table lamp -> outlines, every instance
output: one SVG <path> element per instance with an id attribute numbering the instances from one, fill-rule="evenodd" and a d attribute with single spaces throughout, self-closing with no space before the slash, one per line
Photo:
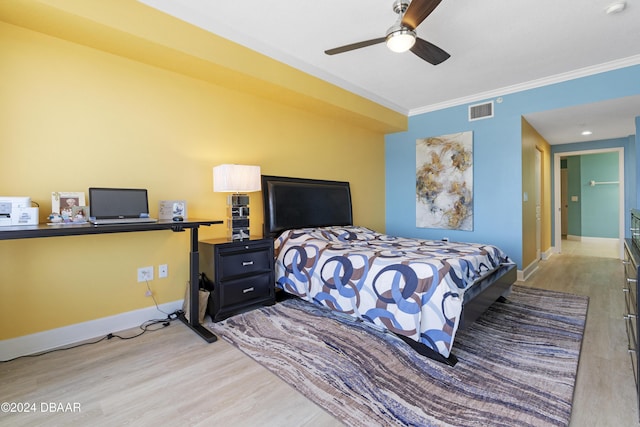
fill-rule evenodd
<path id="1" fill-rule="evenodd" d="M 249 224 L 249 196 L 245 193 L 261 191 L 261 174 L 259 166 L 228 164 L 223 164 L 213 168 L 213 184 L 214 192 L 225 192 L 234 193 L 227 197 L 228 215 L 229 241 L 242 240 L 250 238 Z"/>

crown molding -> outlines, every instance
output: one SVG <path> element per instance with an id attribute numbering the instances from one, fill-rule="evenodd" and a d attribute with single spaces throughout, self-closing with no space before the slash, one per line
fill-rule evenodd
<path id="1" fill-rule="evenodd" d="M 465 97 L 455 99 L 410 110 L 408 115 L 413 116 L 452 107 L 485 100 L 488 99 L 514 93 L 580 78 L 640 64 L 640 55 L 633 56 L 592 66 L 579 69 L 572 71 L 551 76 L 501 88 Z"/>

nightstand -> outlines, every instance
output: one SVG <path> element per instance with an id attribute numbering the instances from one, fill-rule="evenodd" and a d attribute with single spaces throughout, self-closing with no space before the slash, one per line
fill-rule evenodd
<path id="1" fill-rule="evenodd" d="M 235 314 L 245 311 L 260 305 L 271 305 L 275 303 L 274 249 L 272 239 L 253 239 L 238 241 L 231 241 L 216 239 L 199 241 L 199 259 L 200 271 L 205 273 L 209 279 L 214 282 L 214 289 L 210 296 L 209 307 L 209 314 L 215 322 L 220 321 Z"/>

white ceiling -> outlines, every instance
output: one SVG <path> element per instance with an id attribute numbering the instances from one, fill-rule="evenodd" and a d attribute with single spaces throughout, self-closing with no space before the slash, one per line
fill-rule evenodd
<path id="1" fill-rule="evenodd" d="M 525 115 L 526 119 L 551 145 L 598 140 L 621 138 L 636 134 L 635 123 L 635 117 L 640 116 L 640 95 L 604 101 L 597 103 L 580 105 L 573 107 L 530 114 Z M 584 136 L 580 134 L 587 130 L 594 133 Z"/>
<path id="2" fill-rule="evenodd" d="M 636 0 L 627 0 L 624 12 L 607 15 L 604 9 L 617 0 L 547 0 L 525 1 L 490 0 L 444 0 L 418 28 L 418 36 L 435 44 L 451 54 L 451 58 L 435 67 L 409 52 L 400 54 L 391 52 L 382 44 L 332 56 L 324 54 L 325 50 L 347 44 L 384 36 L 397 17 L 392 8 L 393 0 L 253 0 L 231 1 L 191 0 L 138 0 L 143 3 L 271 57 L 404 114 L 412 115 L 499 96 L 525 89 L 640 63 L 640 3 Z M 634 98 L 623 101 L 622 106 L 610 102 L 605 106 L 580 107 L 579 111 L 563 110 L 563 121 L 577 126 L 595 123 L 594 119 L 604 112 L 617 108 L 617 118 L 624 116 L 628 126 L 610 125 L 627 135 L 595 132 L 590 139 L 604 139 L 596 136 L 621 137 L 636 133 L 632 118 L 640 115 L 640 99 Z M 541 114 L 526 117 L 551 144 L 577 141 L 567 135 L 561 121 L 549 123 L 548 119 L 558 119 L 559 114 Z"/>

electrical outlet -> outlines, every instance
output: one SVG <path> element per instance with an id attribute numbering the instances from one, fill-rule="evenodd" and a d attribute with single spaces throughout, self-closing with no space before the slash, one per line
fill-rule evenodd
<path id="1" fill-rule="evenodd" d="M 167 264 L 163 264 L 158 266 L 158 278 L 164 278 L 168 277 L 168 266 Z"/>
<path id="2" fill-rule="evenodd" d="M 137 273 L 137 278 L 138 282 L 143 282 L 153 280 L 153 266 L 148 266 L 150 267 L 146 267 L 138 268 Z"/>

